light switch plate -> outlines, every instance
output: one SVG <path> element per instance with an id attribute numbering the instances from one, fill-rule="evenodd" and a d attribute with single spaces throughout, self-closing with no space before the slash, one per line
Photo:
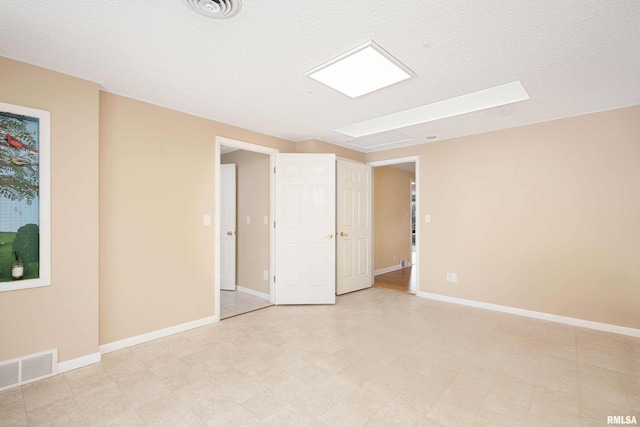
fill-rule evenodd
<path id="1" fill-rule="evenodd" d="M 204 217 L 204 226 L 210 226 L 211 224 L 211 215 L 207 214 L 205 214 Z"/>
<path id="2" fill-rule="evenodd" d="M 431 215 L 429 214 L 425 214 L 425 223 L 431 223 Z"/>

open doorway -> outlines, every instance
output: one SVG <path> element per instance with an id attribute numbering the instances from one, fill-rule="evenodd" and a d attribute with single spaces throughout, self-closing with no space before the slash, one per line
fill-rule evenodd
<path id="1" fill-rule="evenodd" d="M 418 159 L 413 157 L 372 163 L 374 170 L 374 189 L 373 193 L 374 201 L 374 287 L 384 289 L 413 294 L 417 292 L 418 279 L 419 221 L 417 221 L 419 209 L 417 188 L 418 184 Z"/>
<path id="2" fill-rule="evenodd" d="M 272 262 L 271 258 L 273 237 L 271 224 L 272 210 L 272 195 L 271 178 L 272 161 L 271 157 L 277 150 L 218 137 L 216 141 L 216 201 L 217 205 L 216 216 L 217 231 L 216 236 L 216 307 L 221 320 L 260 309 L 272 305 Z"/>

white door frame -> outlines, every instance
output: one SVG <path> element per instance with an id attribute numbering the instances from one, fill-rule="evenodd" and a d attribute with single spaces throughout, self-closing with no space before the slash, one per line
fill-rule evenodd
<path id="1" fill-rule="evenodd" d="M 419 279 L 420 267 L 420 230 L 422 221 L 420 207 L 419 184 L 420 186 L 419 173 L 420 169 L 419 164 L 420 156 L 411 156 L 409 157 L 397 158 L 378 161 L 368 162 L 369 166 L 376 167 L 387 166 L 404 163 L 415 163 L 415 180 L 416 202 L 416 261 L 415 268 L 412 273 L 415 274 L 416 286 L 416 296 L 420 291 L 420 283 Z M 372 204 L 372 208 L 375 201 L 375 184 L 374 186 L 374 196 Z M 375 214 L 373 222 L 374 220 L 373 226 L 375 223 Z M 373 250 L 375 251 L 375 244 Z"/>
<path id="2" fill-rule="evenodd" d="M 219 136 L 215 137 L 215 154 L 214 158 L 215 182 L 215 216 L 214 239 L 214 283 L 215 313 L 214 317 L 218 322 L 220 319 L 220 232 L 219 226 L 220 220 L 220 179 L 221 145 L 234 147 L 243 150 L 255 152 L 269 155 L 270 159 L 270 219 L 271 223 L 275 219 L 274 180 L 272 171 L 275 164 L 275 156 L 280 150 L 272 148 Z M 270 274 L 269 278 L 270 288 L 270 302 L 274 303 L 274 285 L 273 281 L 274 263 L 274 230 L 270 223 Z"/>

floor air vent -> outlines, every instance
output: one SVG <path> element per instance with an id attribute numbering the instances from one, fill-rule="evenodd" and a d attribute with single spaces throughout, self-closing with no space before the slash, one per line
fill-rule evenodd
<path id="1" fill-rule="evenodd" d="M 0 391 L 40 379 L 42 379 L 56 374 L 58 370 L 57 361 L 57 349 L 47 351 L 18 358 L 0 363 Z"/>

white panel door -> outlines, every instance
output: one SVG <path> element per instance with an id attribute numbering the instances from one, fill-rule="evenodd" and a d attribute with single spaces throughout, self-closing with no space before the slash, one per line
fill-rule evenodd
<path id="1" fill-rule="evenodd" d="M 360 163 L 338 160 L 337 165 L 337 274 L 337 282 L 336 291 L 338 295 L 370 287 L 373 281 L 372 262 L 372 171 L 371 166 Z"/>
<path id="2" fill-rule="evenodd" d="M 275 304 L 335 304 L 335 154 L 276 154 L 276 184 L 275 271 Z"/>
<path id="3" fill-rule="evenodd" d="M 220 203 L 220 290 L 236 290 L 236 164 L 221 164 Z"/>

